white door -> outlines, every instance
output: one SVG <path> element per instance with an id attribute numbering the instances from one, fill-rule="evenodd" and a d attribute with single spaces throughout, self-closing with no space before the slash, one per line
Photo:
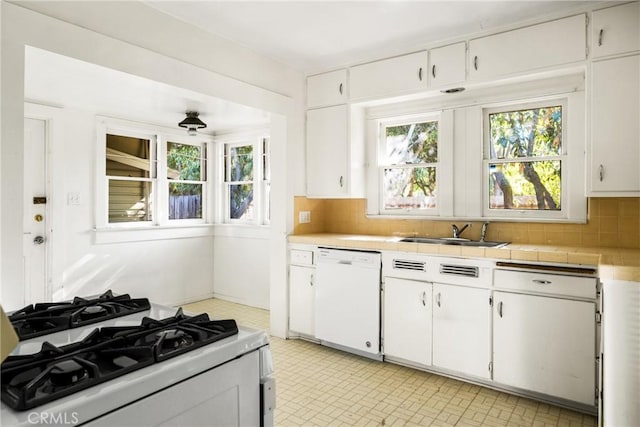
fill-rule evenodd
<path id="1" fill-rule="evenodd" d="M 431 365 L 432 335 L 432 283 L 400 279 L 385 277 L 384 302 L 384 356 L 396 357 L 408 361 L 418 363 L 422 365 Z"/>
<path id="2" fill-rule="evenodd" d="M 433 288 L 433 365 L 449 370 L 483 378 L 489 378 L 489 358 L 490 354 L 489 319 L 491 313 L 489 299 L 489 290 L 482 289 L 434 283 Z"/>
<path id="3" fill-rule="evenodd" d="M 595 303 L 501 292 L 494 292 L 493 345 L 494 381 L 507 385 L 555 396 L 593 406 L 595 399 Z"/>
<path id="4" fill-rule="evenodd" d="M 24 305 L 51 300 L 47 290 L 47 224 L 49 220 L 47 205 L 47 122 L 44 120 L 25 118 L 24 145 L 24 209 L 23 232 L 24 282 Z"/>

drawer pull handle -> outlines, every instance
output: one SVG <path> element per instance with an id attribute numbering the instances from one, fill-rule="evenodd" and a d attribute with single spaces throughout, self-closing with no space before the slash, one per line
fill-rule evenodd
<path id="1" fill-rule="evenodd" d="M 503 303 L 501 300 L 498 305 L 498 313 L 500 318 L 504 317 L 503 316 Z"/>
<path id="2" fill-rule="evenodd" d="M 532 282 L 536 284 L 545 285 L 553 284 L 552 283 L 552 281 L 536 279 L 533 279 Z"/>

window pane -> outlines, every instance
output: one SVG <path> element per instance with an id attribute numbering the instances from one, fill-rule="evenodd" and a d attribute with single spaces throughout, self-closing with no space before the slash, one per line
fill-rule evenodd
<path id="1" fill-rule="evenodd" d="M 254 218 L 253 211 L 253 184 L 240 184 L 238 185 L 229 185 L 229 197 L 230 219 L 236 219 L 251 220 Z"/>
<path id="2" fill-rule="evenodd" d="M 415 168 L 388 168 L 384 170 L 384 209 L 401 209 L 412 208 L 417 209 L 436 208 L 436 167 L 417 167 Z"/>
<path id="3" fill-rule="evenodd" d="M 561 156 L 562 118 L 562 106 L 557 106 L 489 114 L 490 134 L 490 159 L 508 159 L 522 157 Z"/>
<path id="4" fill-rule="evenodd" d="M 121 176 L 141 178 L 147 178 L 151 176 L 152 165 L 150 151 L 150 140 L 107 134 L 106 143 L 106 176 Z"/>
<path id="5" fill-rule="evenodd" d="M 244 146 L 229 146 L 227 151 L 228 161 L 224 164 L 229 166 L 229 170 L 225 172 L 229 182 L 230 181 L 253 181 L 253 145 L 246 145 Z"/>
<path id="6" fill-rule="evenodd" d="M 167 145 L 167 175 L 168 179 L 199 181 L 201 180 L 202 154 L 201 146 L 198 146 L 168 142 Z"/>
<path id="7" fill-rule="evenodd" d="M 108 219 L 109 223 L 127 222 L 148 221 L 152 221 L 152 183 L 147 181 L 109 180 Z"/>
<path id="8" fill-rule="evenodd" d="M 535 162 L 512 162 L 500 164 L 490 164 L 489 191 L 489 209 L 561 210 L 561 161 L 537 161 Z"/>
<path id="9" fill-rule="evenodd" d="M 437 120 L 432 122 L 414 123 L 403 125 L 386 127 L 386 148 L 387 162 L 393 164 L 402 164 L 433 163 L 437 162 L 438 124 Z"/>
<path id="10" fill-rule="evenodd" d="M 169 183 L 169 219 L 187 219 L 202 218 L 202 184 L 173 183 Z"/>

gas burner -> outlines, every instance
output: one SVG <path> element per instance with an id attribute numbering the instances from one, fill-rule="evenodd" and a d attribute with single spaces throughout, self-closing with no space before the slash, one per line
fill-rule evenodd
<path id="1" fill-rule="evenodd" d="M 81 341 L 58 347 L 44 341 L 40 352 L 26 355 L 10 356 L 2 363 L 0 372 L 1 399 L 13 409 L 26 410 L 128 373 L 182 354 L 238 334 L 238 328 L 235 320 L 211 320 L 207 314 L 189 317 L 179 309 L 174 316 L 159 320 L 144 318 L 138 326 L 108 327 L 95 329 Z M 104 309 L 110 311 L 110 302 L 100 301 L 97 305 L 80 307 L 80 311 L 90 315 L 99 313 Z"/>
<path id="2" fill-rule="evenodd" d="M 41 303 L 26 307 L 13 313 L 9 317 L 20 340 L 28 339 L 51 333 L 73 328 L 147 310 L 151 307 L 147 298 L 133 299 L 127 294 L 115 296 L 110 290 L 96 298 L 88 299 L 77 297 L 71 302 Z"/>

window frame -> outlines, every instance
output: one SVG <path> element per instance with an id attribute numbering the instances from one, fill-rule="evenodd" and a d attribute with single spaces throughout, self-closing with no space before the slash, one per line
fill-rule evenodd
<path id="1" fill-rule="evenodd" d="M 482 214 L 485 219 L 508 219 L 519 218 L 531 220 L 543 220 L 566 219 L 569 215 L 569 200 L 571 191 L 570 184 L 569 171 L 571 160 L 568 154 L 573 151 L 569 139 L 569 128 L 572 124 L 568 105 L 569 103 L 567 97 L 552 97 L 532 100 L 523 100 L 490 105 L 482 107 L 482 205 Z M 559 105 L 562 109 L 561 153 L 557 156 L 539 156 L 504 159 L 490 159 L 490 126 L 489 115 L 497 113 L 548 107 L 555 107 Z M 560 180 L 561 187 L 560 210 L 519 209 L 493 209 L 489 208 L 490 195 L 489 184 L 490 180 L 489 165 L 524 162 L 546 161 L 545 160 L 560 161 Z"/>
<path id="2" fill-rule="evenodd" d="M 96 167 L 96 184 L 95 215 L 96 231 L 106 230 L 151 229 L 206 225 L 213 223 L 212 209 L 213 193 L 213 163 L 210 158 L 206 160 L 205 181 L 203 185 L 202 218 L 170 220 L 168 202 L 170 181 L 167 177 L 167 142 L 192 145 L 201 145 L 207 157 L 213 152 L 213 137 L 203 134 L 193 136 L 183 135 L 174 129 L 148 124 L 97 116 L 96 121 L 97 144 Z M 109 177 L 106 173 L 106 150 L 107 134 L 146 139 L 150 140 L 150 155 L 155 158 L 155 177 L 144 178 L 152 183 L 152 201 L 154 208 L 151 221 L 139 221 L 110 223 L 108 218 L 109 196 Z M 108 237 L 105 242 L 113 241 Z M 127 237 L 121 240 L 126 241 Z"/>
<path id="3" fill-rule="evenodd" d="M 216 223 L 232 225 L 261 226 L 266 226 L 270 224 L 268 193 L 267 188 L 271 181 L 265 179 L 265 148 L 269 148 L 266 154 L 266 160 L 270 171 L 270 136 L 267 130 L 252 131 L 221 135 L 215 137 L 216 162 L 218 171 L 216 175 L 218 191 L 216 197 L 217 204 Z M 253 181 L 227 181 L 225 174 L 227 158 L 226 146 L 247 146 L 252 145 L 253 167 Z M 254 219 L 230 219 L 230 186 L 234 184 L 252 184 L 254 191 Z M 262 143 L 266 140 L 266 144 Z"/>

